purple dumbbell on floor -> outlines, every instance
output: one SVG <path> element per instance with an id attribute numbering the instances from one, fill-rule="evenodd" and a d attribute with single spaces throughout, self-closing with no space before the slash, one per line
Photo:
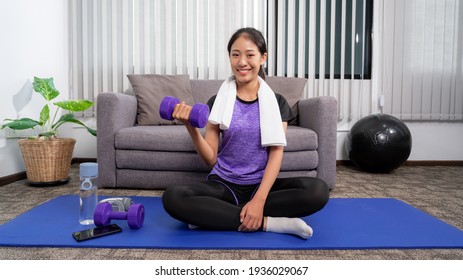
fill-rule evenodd
<path id="1" fill-rule="evenodd" d="M 129 227 L 133 229 L 140 229 L 143 225 L 145 213 L 143 204 L 132 204 L 129 208 L 127 212 L 123 212 L 113 211 L 110 203 L 105 202 L 103 203 L 99 203 L 96 208 L 94 214 L 94 222 L 96 226 L 104 226 L 110 224 L 112 219 L 119 220 L 127 220 Z"/>
<path id="2" fill-rule="evenodd" d="M 191 125 L 195 127 L 202 128 L 206 126 L 208 120 L 209 114 L 209 106 L 205 104 L 198 103 L 193 106 L 191 111 L 189 120 Z M 168 120 L 175 120 L 172 116 L 174 109 L 176 104 L 180 103 L 179 99 L 171 96 L 167 96 L 162 99 L 160 106 L 160 110 L 159 108 L 161 118 Z"/>

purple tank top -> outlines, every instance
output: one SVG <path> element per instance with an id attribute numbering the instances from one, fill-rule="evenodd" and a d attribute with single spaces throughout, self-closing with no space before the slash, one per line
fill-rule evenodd
<path id="1" fill-rule="evenodd" d="M 235 103 L 231 123 L 229 129 L 222 131 L 222 140 L 218 155 L 217 162 L 211 172 L 228 181 L 233 183 L 242 185 L 257 184 L 261 182 L 268 159 L 268 152 L 267 148 L 261 146 L 259 107 L 258 102 L 247 102 L 236 100 Z"/>

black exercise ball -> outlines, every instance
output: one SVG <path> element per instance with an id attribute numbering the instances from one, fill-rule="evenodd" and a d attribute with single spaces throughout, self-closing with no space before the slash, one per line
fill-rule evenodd
<path id="1" fill-rule="evenodd" d="M 400 120 L 392 116 L 384 114 L 375 114 L 363 118 L 356 122 L 350 130 L 345 143 L 346 149 L 350 159 L 356 166 L 365 171 L 375 173 L 387 173 L 401 166 L 408 158 L 410 154 L 412 145 L 412 139 L 411 134 L 407 126 Z"/>

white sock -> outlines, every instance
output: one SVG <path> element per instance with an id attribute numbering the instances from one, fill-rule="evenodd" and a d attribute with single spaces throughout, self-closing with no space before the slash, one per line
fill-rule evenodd
<path id="1" fill-rule="evenodd" d="M 189 224 L 188 225 L 189 229 L 194 230 L 199 228 L 200 227 L 195 225 Z"/>
<path id="2" fill-rule="evenodd" d="M 311 227 L 305 223 L 302 219 L 298 218 L 274 217 L 267 217 L 267 224 L 266 231 L 269 232 L 281 233 L 292 234 L 299 236 L 304 239 L 308 239 L 313 235 L 313 231 Z"/>

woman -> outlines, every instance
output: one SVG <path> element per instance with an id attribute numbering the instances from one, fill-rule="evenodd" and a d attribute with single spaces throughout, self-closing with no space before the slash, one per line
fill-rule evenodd
<path id="1" fill-rule="evenodd" d="M 265 40 L 258 30 L 251 28 L 241 28 L 231 38 L 228 45 L 229 58 L 233 76 L 226 80 L 217 94 L 209 100 L 208 105 L 212 108 L 210 117 L 203 137 L 199 130 L 190 125 L 189 118 L 191 107 L 183 103 L 177 105 L 172 116 L 184 123 L 191 137 L 197 152 L 206 164 L 214 167 L 205 181 L 172 186 L 167 189 L 163 196 L 163 204 L 166 211 L 174 218 L 189 224 L 190 228 L 200 228 L 216 230 L 236 230 L 244 232 L 264 231 L 293 234 L 305 239 L 312 236 L 313 230 L 300 217 L 312 214 L 322 209 L 329 199 L 329 190 L 327 185 L 319 179 L 307 177 L 285 178 L 277 178 L 282 163 L 283 151 L 286 141 L 285 137 L 288 121 L 294 118 L 288 105 L 283 96 L 273 93 L 264 80 L 263 66 L 267 58 L 267 49 Z"/>

